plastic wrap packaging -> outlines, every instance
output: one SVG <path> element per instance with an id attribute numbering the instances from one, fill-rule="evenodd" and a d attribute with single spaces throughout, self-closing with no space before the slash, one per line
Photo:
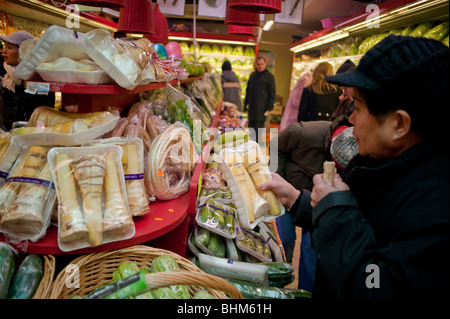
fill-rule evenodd
<path id="1" fill-rule="evenodd" d="M 154 139 L 159 135 L 165 131 L 170 125 L 170 123 L 162 118 L 160 115 L 152 115 L 147 118 L 146 126 L 146 130 L 151 141 L 153 142 Z"/>
<path id="2" fill-rule="evenodd" d="M 270 248 L 268 243 L 269 239 L 268 236 L 266 240 L 263 235 L 252 230 L 243 228 L 237 225 L 236 230 L 236 236 L 235 240 L 237 248 L 251 256 L 255 257 L 258 261 L 265 262 L 272 262 L 272 256 Z"/>
<path id="3" fill-rule="evenodd" d="M 195 230 L 195 243 L 197 248 L 203 253 L 220 258 L 224 258 L 226 255 L 226 247 L 225 238 L 205 228 L 198 226 Z"/>
<path id="4" fill-rule="evenodd" d="M 284 207 L 271 191 L 260 191 L 257 185 L 272 178 L 259 145 L 255 141 L 250 141 L 234 148 L 225 148 L 220 151 L 221 162 L 220 167 L 228 186 L 231 190 L 233 194 L 233 201 L 237 207 L 238 217 L 242 226 L 247 229 L 253 229 L 260 221 L 273 219 L 285 213 Z"/>
<path id="5" fill-rule="evenodd" d="M 161 200 L 167 200 L 179 197 L 188 191 L 192 174 L 196 164 L 198 156 L 194 149 L 192 139 L 187 128 L 178 121 L 170 126 L 152 142 L 148 156 L 148 165 L 146 173 L 150 190 L 150 194 Z"/>
<path id="6" fill-rule="evenodd" d="M 236 235 L 236 210 L 233 203 L 226 204 L 222 203 L 217 200 L 211 198 L 206 200 L 203 204 L 197 206 L 196 220 L 197 224 L 209 230 L 226 238 L 234 238 Z"/>
<path id="7" fill-rule="evenodd" d="M 201 253 L 196 257 L 198 257 L 201 269 L 206 272 L 215 275 L 222 277 L 248 281 L 255 283 L 268 284 L 268 273 L 269 267 L 259 264 L 252 264 L 245 262 L 235 261 L 231 259 L 220 258 Z"/>
<path id="8" fill-rule="evenodd" d="M 92 145 L 108 145 L 106 144 L 119 145 L 122 149 L 122 165 L 126 187 L 128 204 L 132 216 L 141 216 L 150 212 L 150 203 L 148 194 L 147 194 L 144 182 L 144 146 L 141 138 L 128 138 L 112 137 L 114 138 L 102 139 L 93 142 Z"/>
<path id="9" fill-rule="evenodd" d="M 12 242 L 32 241 L 34 242 L 43 237 L 50 223 L 51 214 L 56 200 L 56 195 L 53 184 L 50 169 L 47 160 L 47 153 L 50 148 L 39 146 L 32 146 L 28 147 L 24 147 L 9 174 L 5 184 L 0 188 L 0 229 Z"/>
<path id="10" fill-rule="evenodd" d="M 221 203 L 225 203 L 226 204 L 231 203 L 232 199 L 232 193 L 230 189 L 228 187 L 224 186 L 215 187 L 211 187 L 206 183 L 204 183 L 200 191 L 198 198 L 198 203 L 199 205 L 203 205 L 205 201 L 209 199 L 213 199 Z M 211 175 L 209 175 L 208 178 L 211 178 Z M 203 179 L 204 181 L 204 176 Z"/>
<path id="11" fill-rule="evenodd" d="M 103 145 L 99 146 L 52 148 L 49 153 L 48 159 L 58 198 L 58 246 L 63 251 L 70 251 L 87 247 L 94 247 L 102 244 L 131 238 L 135 233 L 135 226 L 129 208 L 126 191 L 126 187 L 122 165 L 122 148 L 117 145 Z"/>
<path id="12" fill-rule="evenodd" d="M 14 77 L 25 80 L 32 80 L 37 74 L 36 69 L 40 63 L 54 61 L 61 57 L 65 57 L 77 61 L 89 58 L 84 47 L 84 42 L 85 34 L 80 32 L 54 25 L 51 25 L 33 47 L 31 51 L 23 59 L 14 71 Z"/>
<path id="13" fill-rule="evenodd" d="M 0 136 L 0 188 L 4 184 L 7 177 L 11 169 L 19 156 L 22 148 L 17 142 L 14 136 L 9 133 L 2 133 Z"/>
<path id="14" fill-rule="evenodd" d="M 23 146 L 36 145 L 52 145 L 69 146 L 85 144 L 110 131 L 115 127 L 120 117 L 113 113 L 107 111 L 87 113 L 74 113 L 55 110 L 46 106 L 39 106 L 33 112 L 27 126 L 16 128 L 10 131 L 14 135 L 18 143 Z"/>
<path id="15" fill-rule="evenodd" d="M 258 224 L 259 232 L 264 240 L 266 241 L 269 246 L 271 252 L 272 258 L 275 262 L 285 262 L 284 252 L 282 250 L 282 244 L 278 242 L 276 238 L 269 228 L 263 221 Z"/>

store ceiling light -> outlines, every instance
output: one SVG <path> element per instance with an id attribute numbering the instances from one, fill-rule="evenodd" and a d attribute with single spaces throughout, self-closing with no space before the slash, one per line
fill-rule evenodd
<path id="1" fill-rule="evenodd" d="M 270 20 L 266 21 L 266 22 L 263 28 L 264 31 L 269 31 L 273 25 L 274 24 L 274 20 Z"/>
<path id="2" fill-rule="evenodd" d="M 118 31 L 123 32 L 132 33 L 153 34 L 155 31 L 155 23 L 152 2 L 151 0 L 127 0 L 126 6 L 120 9 L 120 14 L 118 26 Z"/>
<path id="3" fill-rule="evenodd" d="M 308 50 L 321 45 L 339 40 L 347 37 L 350 35 L 349 32 L 343 31 L 336 31 L 316 39 L 305 43 L 300 44 L 290 49 L 292 52 L 296 53 Z"/>
<path id="4" fill-rule="evenodd" d="M 125 6 L 126 2 L 126 0 L 71 0 L 72 5 L 73 4 L 91 6 L 97 7 L 114 8 L 121 8 Z"/>
<path id="5" fill-rule="evenodd" d="M 241 10 L 245 11 L 261 13 L 266 14 L 275 14 L 281 12 L 281 0 L 228 0 L 228 6 L 232 8 Z"/>

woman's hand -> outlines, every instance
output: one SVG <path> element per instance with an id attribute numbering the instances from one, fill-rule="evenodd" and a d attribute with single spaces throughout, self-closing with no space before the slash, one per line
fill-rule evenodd
<path id="1" fill-rule="evenodd" d="M 314 185 L 311 195 L 311 206 L 314 207 L 318 204 L 317 203 L 327 195 L 332 192 L 348 190 L 350 189 L 348 185 L 343 182 L 339 174 L 336 174 L 333 181 L 334 187 L 325 182 L 323 178 L 323 174 L 318 174 L 313 177 L 313 181 Z"/>
<path id="2" fill-rule="evenodd" d="M 293 186 L 285 180 L 277 173 L 272 173 L 272 177 L 273 181 L 265 183 L 260 184 L 258 187 L 262 190 L 270 190 L 274 192 L 274 194 L 278 196 L 281 202 L 285 206 L 290 207 L 293 205 L 300 194 L 300 191 Z"/>

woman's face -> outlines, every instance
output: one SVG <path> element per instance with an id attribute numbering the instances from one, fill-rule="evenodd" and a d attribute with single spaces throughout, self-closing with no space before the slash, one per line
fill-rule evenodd
<path id="1" fill-rule="evenodd" d="M 4 46 L 3 55 L 5 62 L 10 65 L 15 66 L 19 64 L 19 47 L 16 45 L 6 42 Z"/>

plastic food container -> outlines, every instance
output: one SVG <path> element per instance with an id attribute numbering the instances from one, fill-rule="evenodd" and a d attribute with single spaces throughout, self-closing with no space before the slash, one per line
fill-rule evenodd
<path id="1" fill-rule="evenodd" d="M 102 84 L 115 83 L 108 74 L 102 70 L 85 71 L 75 70 L 65 71 L 67 70 L 54 70 L 41 68 L 37 67 L 36 70 L 43 80 L 49 82 L 71 83 L 82 84 L 86 84 L 95 85 Z"/>

